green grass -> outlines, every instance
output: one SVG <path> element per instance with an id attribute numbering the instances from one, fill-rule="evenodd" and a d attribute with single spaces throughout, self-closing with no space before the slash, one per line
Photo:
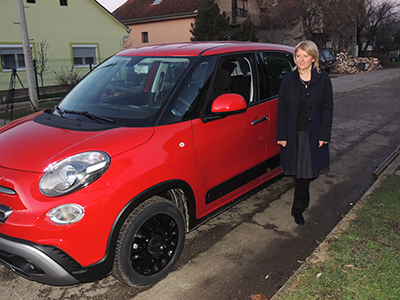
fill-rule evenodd
<path id="1" fill-rule="evenodd" d="M 43 94 L 41 93 L 38 95 L 40 100 L 43 100 L 53 98 L 61 98 L 65 96 L 67 92 L 54 92 L 52 93 L 47 93 Z M 21 102 L 25 102 L 29 101 L 29 98 L 25 95 L 29 92 L 25 91 L 24 92 L 20 92 L 16 94 L 20 96 L 14 96 L 13 101 L 15 103 Z"/>
<path id="2" fill-rule="evenodd" d="M 386 65 L 391 66 L 400 66 L 400 61 L 396 61 L 394 62 L 390 61 L 386 63 Z"/>
<path id="3" fill-rule="evenodd" d="M 33 108 L 32 107 L 20 108 L 15 108 L 15 106 L 12 114 L 13 120 L 26 116 L 35 112 Z M 43 102 L 39 103 L 39 111 L 48 108 L 52 107 L 59 102 L 57 101 L 59 100 L 55 101 Z M 5 115 L 5 111 L 1 111 L 0 114 L 0 119 L 4 119 L 6 114 Z M 7 120 L 10 120 L 11 114 L 11 113 L 10 109 L 7 113 Z M 2 124 L 0 124 L 0 125 L 4 125 Z"/>
<path id="4" fill-rule="evenodd" d="M 373 299 L 377 300 L 400 299 L 400 176 L 390 175 L 367 199 L 362 208 L 358 211 L 355 219 L 350 221 L 348 229 L 338 236 L 327 241 L 328 247 L 322 258 L 309 263 L 289 286 L 289 294 L 280 295 L 280 299 L 290 300 L 313 299 Z"/>

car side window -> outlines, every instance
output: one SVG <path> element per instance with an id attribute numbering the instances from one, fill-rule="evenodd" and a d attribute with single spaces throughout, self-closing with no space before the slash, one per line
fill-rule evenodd
<path id="1" fill-rule="evenodd" d="M 263 52 L 263 64 L 265 73 L 266 87 L 266 98 L 276 96 L 279 94 L 279 88 L 282 80 L 285 74 L 291 72 L 295 65 L 293 59 L 293 55 L 289 53 L 279 52 Z"/>
<path id="2" fill-rule="evenodd" d="M 215 64 L 216 57 L 206 57 L 199 60 L 188 72 L 180 83 L 178 88 L 174 94 L 165 112 L 160 120 L 159 124 L 169 124 L 181 121 L 192 119 L 200 116 L 200 113 L 204 103 Z"/>
<path id="3" fill-rule="evenodd" d="M 248 104 L 252 103 L 255 99 L 254 78 L 254 73 L 251 61 L 253 56 L 242 54 L 240 55 L 222 57 L 218 67 L 214 82 L 214 98 L 225 93 L 234 93 L 239 94 L 244 97 L 244 98 Z"/>

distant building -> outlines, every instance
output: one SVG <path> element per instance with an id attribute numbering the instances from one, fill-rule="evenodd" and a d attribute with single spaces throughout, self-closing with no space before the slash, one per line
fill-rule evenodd
<path id="1" fill-rule="evenodd" d="M 182 42 L 189 42 L 192 36 L 190 32 L 191 27 L 191 23 L 195 23 L 198 11 L 204 4 L 207 0 L 130 0 L 122 5 L 112 13 L 132 30 L 130 37 L 126 39 L 126 48 L 131 48 L 148 45 Z M 214 0 L 219 6 L 221 12 L 226 12 L 233 26 L 239 24 L 249 17 L 255 22 L 260 15 L 260 8 L 257 0 Z"/>
<path id="2" fill-rule="evenodd" d="M 95 66 L 108 57 L 121 50 L 123 43 L 123 37 L 127 35 L 128 28 L 117 19 L 95 0 L 81 0 L 77 1 L 59 0 L 24 0 L 25 11 L 28 31 L 34 59 L 38 60 L 39 43 L 44 42 L 48 47 L 47 57 L 48 61 L 48 70 L 44 76 L 44 86 L 56 85 L 54 72 L 72 68 L 82 76 Z M 0 57 L 1 61 L 0 72 L 0 91 L 8 90 L 12 69 L 16 69 L 19 76 L 26 88 L 25 67 L 18 15 L 17 2 L 8 0 L 1 3 L 0 16 Z"/>

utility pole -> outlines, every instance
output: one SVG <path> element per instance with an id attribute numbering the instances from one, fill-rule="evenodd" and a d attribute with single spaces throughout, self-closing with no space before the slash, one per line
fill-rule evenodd
<path id="1" fill-rule="evenodd" d="M 24 8 L 23 4 L 23 0 L 17 0 L 18 11 L 20 27 L 24 56 L 25 65 L 26 69 L 26 73 L 28 84 L 30 100 L 36 111 L 39 108 L 38 97 L 35 78 L 34 77 L 33 60 L 32 51 L 29 43 L 29 39 L 26 20 Z"/>

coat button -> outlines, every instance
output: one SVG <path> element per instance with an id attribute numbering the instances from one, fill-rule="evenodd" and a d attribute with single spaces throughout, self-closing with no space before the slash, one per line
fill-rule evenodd
<path id="1" fill-rule="evenodd" d="M 308 91 L 306 95 L 309 97 L 310 95 L 310 93 Z"/>
<path id="2" fill-rule="evenodd" d="M 309 118 L 308 121 L 311 122 L 313 121 L 312 118 Z"/>
<path id="3" fill-rule="evenodd" d="M 312 135 L 312 131 L 309 131 L 309 135 Z"/>
<path id="4" fill-rule="evenodd" d="M 308 105 L 308 108 L 311 109 L 312 107 L 312 105 Z"/>

